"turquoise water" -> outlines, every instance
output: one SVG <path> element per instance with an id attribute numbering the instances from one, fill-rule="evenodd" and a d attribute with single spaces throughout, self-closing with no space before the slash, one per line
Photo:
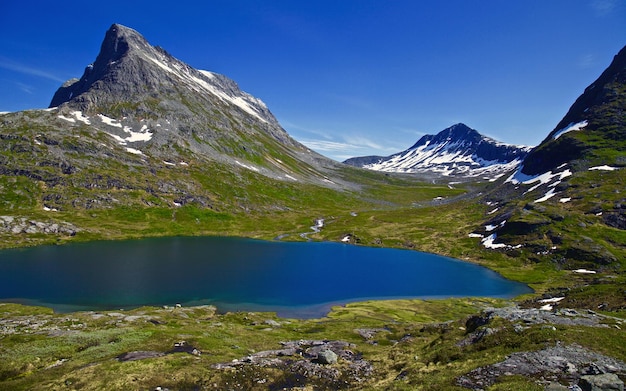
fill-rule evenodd
<path id="1" fill-rule="evenodd" d="M 289 243 L 218 237 L 175 237 L 126 241 L 96 242 L 0 251 L 0 300 L 45 305 L 58 311 L 120 309 L 145 305 L 214 304 L 222 311 L 277 311 L 281 316 L 306 318 L 324 316 L 333 305 L 368 299 L 458 297 L 474 296 L 511 297 L 532 291 L 526 285 L 508 280 L 485 268 L 442 256 L 405 250 L 373 248 L 325 242 Z"/>

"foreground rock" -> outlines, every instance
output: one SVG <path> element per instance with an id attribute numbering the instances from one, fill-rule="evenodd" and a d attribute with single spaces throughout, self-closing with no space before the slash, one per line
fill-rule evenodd
<path id="1" fill-rule="evenodd" d="M 519 375 L 536 379 L 541 383 L 554 382 L 562 384 L 567 384 L 571 387 L 577 386 L 584 390 L 623 390 L 623 384 L 617 375 L 626 375 L 626 363 L 594 352 L 577 345 L 564 346 L 557 344 L 556 346 L 538 351 L 514 353 L 505 360 L 495 364 L 478 368 L 457 379 L 457 385 L 475 390 L 482 390 L 496 383 L 499 378 L 504 376 Z M 617 388 L 607 388 L 617 384 Z"/>
<path id="2" fill-rule="evenodd" d="M 231 369 L 244 373 L 252 368 L 260 371 L 265 368 L 280 369 L 284 374 L 276 384 L 267 385 L 272 389 L 288 388 L 297 385 L 302 386 L 306 384 L 324 384 L 324 387 L 337 389 L 348 387 L 352 384 L 361 382 L 371 375 L 373 371 L 373 365 L 351 350 L 355 345 L 342 341 L 312 340 L 282 342 L 282 349 L 258 352 L 240 359 L 227 363 L 214 364 L 213 368 L 224 370 Z"/>

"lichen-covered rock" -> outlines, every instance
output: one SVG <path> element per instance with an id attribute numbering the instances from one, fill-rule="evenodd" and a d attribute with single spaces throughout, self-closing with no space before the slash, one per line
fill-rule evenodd
<path id="1" fill-rule="evenodd" d="M 317 358 L 318 363 L 323 364 L 333 364 L 337 363 L 338 355 L 331 350 L 327 349 L 318 353 Z"/>

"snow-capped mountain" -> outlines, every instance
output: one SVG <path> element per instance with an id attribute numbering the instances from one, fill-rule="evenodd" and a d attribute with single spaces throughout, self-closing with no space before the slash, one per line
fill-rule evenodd
<path id="1" fill-rule="evenodd" d="M 494 180 L 517 167 L 532 148 L 530 147 L 505 144 L 482 135 L 464 124 L 460 123 L 452 126 L 435 135 L 425 135 L 416 144 L 404 151 L 387 157 L 373 156 L 352 158 L 343 162 L 347 164 L 379 171 L 424 174 L 435 174 L 443 176 L 459 178 L 476 178 Z"/>

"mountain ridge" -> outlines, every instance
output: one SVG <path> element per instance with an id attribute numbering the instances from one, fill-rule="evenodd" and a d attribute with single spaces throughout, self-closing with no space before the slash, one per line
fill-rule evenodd
<path id="1" fill-rule="evenodd" d="M 595 81 L 591 83 L 575 101 L 561 120 L 542 142 L 529 154 L 521 169 L 522 173 L 528 175 L 537 175 L 552 170 L 563 164 L 568 163 L 574 169 L 585 169 L 591 164 L 601 163 L 604 158 L 600 150 L 617 147 L 624 150 L 624 146 L 620 146 L 622 141 L 626 138 L 626 116 L 624 109 L 626 102 L 626 45 L 614 57 L 610 64 Z M 606 142 L 596 142 L 603 138 Z"/>

